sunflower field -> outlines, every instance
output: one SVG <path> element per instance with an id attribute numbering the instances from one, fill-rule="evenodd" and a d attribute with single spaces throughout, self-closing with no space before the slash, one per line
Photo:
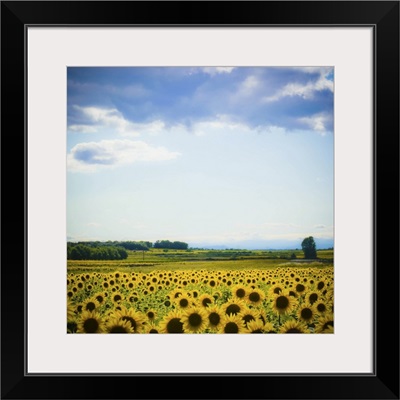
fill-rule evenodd
<path id="1" fill-rule="evenodd" d="M 189 269 L 176 271 L 156 270 L 149 272 L 68 272 L 67 277 L 67 332 L 71 334 L 78 333 L 211 333 L 334 333 L 334 315 L 333 266 L 319 267 L 282 267 L 270 269 L 216 270 L 198 269 Z"/>

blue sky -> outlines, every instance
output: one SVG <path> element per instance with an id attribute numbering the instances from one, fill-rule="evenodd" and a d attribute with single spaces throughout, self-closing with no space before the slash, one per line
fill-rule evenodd
<path id="1" fill-rule="evenodd" d="M 67 240 L 181 240 L 192 246 L 221 246 L 246 248 L 300 248 L 303 237 L 313 235 L 319 247 L 333 246 L 333 228 L 334 208 L 333 67 L 222 67 L 72 67 L 68 67 L 67 121 Z"/>

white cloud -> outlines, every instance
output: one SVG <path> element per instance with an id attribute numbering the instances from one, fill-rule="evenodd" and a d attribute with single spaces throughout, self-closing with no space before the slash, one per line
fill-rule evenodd
<path id="1" fill-rule="evenodd" d="M 235 96 L 239 98 L 252 95 L 255 91 L 261 87 L 261 82 L 258 77 L 254 76 L 255 75 L 250 75 L 239 85 L 238 90 Z"/>
<path id="2" fill-rule="evenodd" d="M 97 132 L 97 128 L 94 126 L 88 125 L 77 124 L 73 125 L 70 125 L 67 129 L 73 132 L 86 133 L 95 133 Z"/>
<path id="3" fill-rule="evenodd" d="M 333 67 L 319 66 L 305 66 L 301 67 L 290 67 L 290 69 L 295 69 L 306 73 L 313 74 L 317 73 L 321 75 L 327 75 L 333 73 Z"/>
<path id="4" fill-rule="evenodd" d="M 299 67 L 296 69 L 300 69 L 304 72 L 310 73 L 314 73 L 319 72 L 319 77 L 315 80 L 310 80 L 306 83 L 301 83 L 293 82 L 289 83 L 284 86 L 273 95 L 262 98 L 264 102 L 273 102 L 285 97 L 292 97 L 296 96 L 301 97 L 304 99 L 312 99 L 315 93 L 319 91 L 328 90 L 333 92 L 333 81 L 327 78 L 331 72 L 331 68 Z"/>
<path id="5" fill-rule="evenodd" d="M 99 133 L 104 132 L 108 134 L 114 134 L 121 137 L 153 136 L 169 134 L 192 135 L 198 136 L 213 135 L 257 134 L 279 134 L 287 132 L 285 128 L 273 125 L 262 125 L 253 127 L 237 120 L 229 115 L 218 114 L 212 118 L 194 121 L 188 125 L 177 123 L 173 125 L 167 125 L 163 120 L 156 120 L 144 123 L 134 123 L 126 120 L 118 110 L 114 108 L 82 107 L 73 106 L 86 118 L 87 124 L 80 124 L 70 125 L 68 128 L 70 132 L 83 133 Z M 104 158 L 104 147 L 102 147 L 101 156 L 95 158 L 93 153 L 91 163 L 86 162 L 76 167 L 76 156 L 71 159 L 71 169 L 86 170 L 92 170 L 93 166 L 87 164 L 93 164 L 95 160 L 97 164 L 101 164 L 112 163 L 110 158 Z M 249 89 L 253 88 L 255 84 L 255 79 L 250 79 L 244 82 L 245 87 Z M 83 151 L 83 147 L 88 143 L 81 143 L 78 151 Z M 117 143 L 117 140 L 105 141 L 98 143 Z M 94 146 L 93 141 L 89 145 Z M 90 150 L 94 150 L 93 146 Z"/>
<path id="6" fill-rule="evenodd" d="M 191 128 L 191 132 L 198 136 L 210 135 L 230 133 L 250 133 L 251 128 L 245 124 L 238 122 L 234 122 L 229 119 L 229 117 L 222 115 L 218 115 L 215 119 L 203 120 L 192 124 Z"/>
<path id="7" fill-rule="evenodd" d="M 139 136 L 145 134 L 154 135 L 158 134 L 164 130 L 165 125 L 162 121 L 156 120 L 149 123 L 134 123 L 124 118 L 124 116 L 117 109 L 113 108 L 85 107 L 75 106 L 74 109 L 78 111 L 86 120 L 88 124 L 71 125 L 68 127 L 68 131 L 84 133 L 93 133 L 100 132 L 106 129 L 115 131 L 118 134 L 128 136 Z"/>
<path id="8" fill-rule="evenodd" d="M 204 67 L 200 69 L 205 73 L 210 74 L 208 75 L 214 76 L 218 74 L 229 73 L 230 73 L 236 68 L 234 67 Z"/>
<path id="9" fill-rule="evenodd" d="M 74 106 L 87 118 L 88 124 L 70 125 L 68 129 L 72 132 L 87 133 L 104 132 L 115 133 L 119 136 L 130 137 L 136 137 L 146 135 L 151 136 L 155 136 L 163 134 L 174 134 L 202 136 L 208 135 L 263 134 L 282 134 L 287 133 L 287 129 L 283 127 L 274 125 L 267 125 L 251 126 L 243 122 L 236 120 L 233 116 L 222 114 L 218 114 L 212 118 L 194 121 L 187 125 L 181 123 L 177 123 L 173 125 L 167 125 L 163 120 L 156 120 L 144 123 L 134 123 L 126 120 L 117 109 L 109 109 L 93 107 L 82 107 Z M 302 117 L 297 121 L 320 133 L 325 135 L 326 129 L 325 124 L 330 121 L 330 117 L 324 114 L 320 114 L 309 117 Z M 257 78 L 250 77 L 242 83 L 247 90 L 252 90 L 257 84 Z"/>
<path id="10" fill-rule="evenodd" d="M 73 147 L 67 156 L 67 165 L 69 170 L 73 172 L 94 172 L 100 169 L 107 169 L 134 163 L 137 162 L 156 162 L 170 160 L 174 159 L 181 154 L 177 152 L 172 152 L 162 147 L 153 147 L 142 141 L 120 140 L 104 140 L 97 142 L 93 142 L 79 143 Z"/>
<path id="11" fill-rule="evenodd" d="M 285 133 L 286 129 L 282 127 L 270 125 L 262 125 L 253 127 L 242 122 L 234 121 L 230 116 L 221 114 L 212 119 L 210 119 L 193 122 L 189 129 L 181 125 L 178 127 L 183 132 L 191 133 L 197 136 L 214 135 L 238 135 L 243 134 L 247 135 L 264 133 L 265 134 L 270 134 L 277 133 L 275 134 Z M 171 127 L 172 132 L 176 127 Z"/>
<path id="12" fill-rule="evenodd" d="M 140 136 L 145 134 L 153 136 L 160 134 L 165 131 L 166 127 L 165 123 L 160 120 L 156 120 L 148 123 L 133 123 L 131 124 L 133 129 L 133 131 L 128 131 L 122 132 L 122 135 L 131 136 L 133 132 L 134 137 L 135 136 Z"/>
<path id="13" fill-rule="evenodd" d="M 200 73 L 204 73 L 209 75 L 213 77 L 220 74 L 229 74 L 234 70 L 237 68 L 235 67 L 219 66 L 221 67 L 193 67 L 188 69 L 184 68 L 183 71 L 185 75 L 192 75 Z"/>
<path id="14" fill-rule="evenodd" d="M 299 122 L 307 126 L 313 130 L 319 133 L 323 136 L 326 134 L 327 130 L 326 125 L 331 121 L 331 117 L 327 114 L 322 113 L 320 114 L 316 114 L 312 116 L 308 117 L 303 117 L 298 119 Z"/>
<path id="15" fill-rule="evenodd" d="M 174 133 L 195 135 L 200 136 L 216 134 L 255 133 L 282 133 L 287 132 L 285 128 L 277 126 L 264 126 L 252 127 L 242 122 L 239 122 L 230 116 L 221 114 L 209 119 L 193 121 L 189 126 L 179 123 L 168 125 L 163 120 L 154 120 L 149 122 L 137 123 L 127 120 L 117 108 L 103 108 L 91 106 L 87 107 L 76 106 L 72 106 L 79 114 L 83 122 L 79 124 L 73 124 L 68 126 L 69 133 L 83 133 L 87 134 L 100 133 L 105 133 L 109 135 L 122 136 L 128 137 L 151 136 Z M 248 76 L 241 84 L 237 93 L 239 96 L 250 95 L 252 91 L 257 89 L 260 83 L 257 77 L 253 76 Z"/>

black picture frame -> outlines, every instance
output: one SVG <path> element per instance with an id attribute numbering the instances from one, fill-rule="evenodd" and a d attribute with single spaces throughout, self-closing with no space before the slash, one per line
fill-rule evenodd
<path id="1" fill-rule="evenodd" d="M 6 399 L 210 399 L 399 399 L 399 108 L 399 1 L 256 1 L 252 2 L 186 1 L 175 2 L 131 1 L 1 1 L 1 88 L 2 198 L 1 285 L 1 398 Z M 32 25 L 61 26 L 81 25 L 208 26 L 371 26 L 374 30 L 374 213 L 374 266 L 373 310 L 374 332 L 374 371 L 370 374 L 340 374 L 334 375 L 316 374 L 174 374 L 112 375 L 103 374 L 71 375 L 35 375 L 26 373 L 26 348 L 27 340 L 26 321 L 27 221 L 26 141 L 30 139 L 26 124 L 27 107 L 26 96 L 26 28 Z M 346 352 L 343 348 L 343 363 L 346 363 Z M 313 349 L 298 349 L 303 354 Z M 360 336 L 365 328 L 360 326 Z"/>

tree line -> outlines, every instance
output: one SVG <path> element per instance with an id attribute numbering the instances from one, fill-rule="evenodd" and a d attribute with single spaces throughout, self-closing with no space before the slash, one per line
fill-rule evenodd
<path id="1" fill-rule="evenodd" d="M 188 244 L 184 242 L 176 241 L 172 242 L 168 240 L 159 240 L 155 242 L 153 246 L 154 248 L 171 249 L 180 249 L 187 250 L 188 248 Z"/>
<path id="2" fill-rule="evenodd" d="M 188 249 L 188 243 L 177 241 L 172 242 L 168 240 L 159 240 L 154 243 L 147 241 L 108 241 L 104 242 L 96 241 L 74 242 L 67 242 L 67 259 L 72 260 L 120 260 L 125 259 L 129 256 L 126 250 L 141 251 L 147 251 L 151 248 L 168 249 Z"/>
<path id="3" fill-rule="evenodd" d="M 96 246 L 80 243 L 67 243 L 67 259 L 72 260 L 120 260 L 128 258 L 128 254 L 125 248 L 119 246 L 103 245 L 96 245 Z"/>
<path id="4" fill-rule="evenodd" d="M 97 241 L 75 242 L 67 242 L 67 259 L 72 260 L 119 260 L 126 259 L 128 256 L 127 250 L 140 251 L 147 251 L 151 248 L 160 249 L 167 249 L 188 250 L 188 243 L 177 241 L 172 242 L 168 240 L 158 240 L 154 243 L 147 241 L 109 241 L 103 242 Z M 317 257 L 316 245 L 313 237 L 309 236 L 303 240 L 301 245 L 304 253 L 304 257 L 308 259 L 316 259 Z M 296 258 L 296 256 L 293 252 L 291 258 Z"/>

